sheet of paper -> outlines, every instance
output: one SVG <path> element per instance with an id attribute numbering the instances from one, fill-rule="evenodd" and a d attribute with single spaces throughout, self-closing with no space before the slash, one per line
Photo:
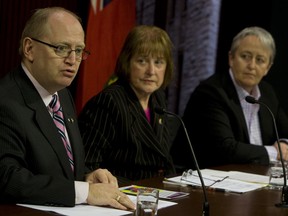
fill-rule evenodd
<path id="1" fill-rule="evenodd" d="M 118 216 L 130 214 L 132 213 L 130 212 L 107 207 L 103 207 L 86 205 L 77 205 L 74 207 L 55 207 L 45 206 L 33 205 L 19 204 L 17 205 L 35 209 L 36 209 L 44 211 L 55 212 L 62 215 L 73 216 L 94 216 L 98 215 L 113 216 Z M 175 205 L 178 203 L 163 200 L 159 200 L 158 207 L 158 209 L 164 208 Z M 133 196 L 129 195 L 129 197 L 135 204 L 136 202 L 136 196 Z"/>
<path id="2" fill-rule="evenodd" d="M 229 178 L 245 181 L 250 182 L 258 183 L 269 184 L 269 176 L 254 174 L 241 172 L 235 171 L 230 171 L 229 174 Z"/>
<path id="3" fill-rule="evenodd" d="M 218 191 L 228 192 L 243 193 L 258 189 L 264 187 L 268 184 L 269 178 L 268 176 L 265 176 L 235 171 L 221 171 L 209 169 L 205 169 L 200 171 L 203 178 L 204 184 L 210 189 Z M 192 174 L 185 177 L 179 176 L 166 179 L 170 181 L 183 184 L 183 183 L 197 187 L 201 187 L 200 179 L 196 171 L 193 171 Z"/>
<path id="4" fill-rule="evenodd" d="M 262 184 L 252 183 L 231 179 L 225 179 L 224 181 L 218 182 L 211 186 L 211 188 L 213 188 L 219 191 L 219 189 L 222 189 L 224 193 L 225 192 L 244 193 L 258 189 L 263 187 L 263 185 Z"/>
<path id="5" fill-rule="evenodd" d="M 229 175 L 229 171 L 223 171 L 211 169 L 202 169 L 201 172 L 202 175 L 210 175 L 220 177 L 225 177 Z"/>
<path id="6" fill-rule="evenodd" d="M 244 172 L 236 171 L 222 171 L 210 169 L 205 169 L 201 170 L 201 172 L 202 175 L 210 175 L 220 177 L 229 176 L 230 179 L 234 179 L 249 182 L 258 183 L 269 184 L 269 176 L 256 174 Z"/>

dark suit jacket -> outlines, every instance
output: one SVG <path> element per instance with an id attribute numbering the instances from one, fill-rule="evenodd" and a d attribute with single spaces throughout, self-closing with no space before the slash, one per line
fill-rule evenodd
<path id="1" fill-rule="evenodd" d="M 86 165 L 92 169 L 100 167 L 108 168 L 114 175 L 134 180 L 151 177 L 157 175 L 164 169 L 166 175 L 174 171 L 169 151 L 171 146 L 167 125 L 167 120 L 165 116 L 154 113 L 153 108 L 156 106 L 165 108 L 165 100 L 164 93 L 159 90 L 152 94 L 150 99 L 151 115 L 151 125 L 147 120 L 144 112 L 134 92 L 129 85 L 124 82 L 119 81 L 108 87 L 88 101 L 78 118 L 79 125 L 82 136 L 86 152 Z"/>
<path id="2" fill-rule="evenodd" d="M 201 83 L 194 91 L 191 96 L 184 113 L 183 118 L 190 136 L 191 141 L 200 167 L 206 167 L 232 163 L 257 163 L 267 165 L 269 161 L 268 153 L 264 147 L 255 145 L 249 144 L 249 137 L 244 115 L 236 90 L 233 84 L 229 73 L 223 74 L 217 73 Z M 273 113 L 275 117 L 278 128 L 280 138 L 288 138 L 288 120 L 286 115 L 280 107 L 279 102 L 273 89 L 268 83 L 262 80 L 259 86 L 261 94 L 260 101 L 268 105 Z M 263 145 L 273 145 L 276 139 L 272 118 L 269 112 L 264 106 L 260 106 L 259 115 L 260 125 L 262 136 Z M 183 154 L 190 151 L 186 149 L 188 145 L 182 133 L 180 131 L 173 147 L 176 162 L 180 164 L 184 163 L 186 167 L 191 167 L 193 163 L 191 160 L 185 162 L 178 156 L 182 154 L 182 158 L 191 158 L 191 154 L 183 157 Z"/>
<path id="3" fill-rule="evenodd" d="M 74 180 L 83 180 L 84 176 L 84 150 L 75 115 L 73 102 L 71 96 L 65 88 L 58 92 L 63 110 L 66 125 L 74 155 L 75 165 L 75 173 L 72 172 L 64 146 L 53 121 L 43 101 L 32 83 L 26 75 L 22 68 L 18 69 L 9 74 L 0 81 L 0 180 L 0 187 L 1 193 L 0 197 L 2 201 L 54 205 L 62 205 L 71 206 L 75 205 L 75 199 Z"/>

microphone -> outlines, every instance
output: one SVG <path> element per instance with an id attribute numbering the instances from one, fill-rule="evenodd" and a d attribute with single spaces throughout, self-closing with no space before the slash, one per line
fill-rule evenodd
<path id="1" fill-rule="evenodd" d="M 181 118 L 177 114 L 167 111 L 164 109 L 159 107 L 155 107 L 154 110 L 156 113 L 161 114 L 167 114 L 176 117 L 180 122 L 184 130 L 192 155 L 197 172 L 200 179 L 201 184 L 204 196 L 204 201 L 202 211 L 202 216 L 209 216 L 209 205 L 207 197 L 206 190 L 202 175 L 200 171 L 196 157 L 188 134 L 184 123 Z"/>
<path id="2" fill-rule="evenodd" d="M 253 104 L 257 104 L 262 105 L 268 110 L 272 118 L 276 137 L 276 141 L 278 146 L 280 157 L 280 159 L 283 171 L 284 178 L 284 182 L 282 190 L 281 203 L 274 204 L 276 205 L 274 206 L 288 208 L 288 192 L 287 181 L 286 170 L 284 164 L 283 156 L 282 155 L 282 151 L 280 147 L 280 143 L 275 118 L 272 112 L 268 106 L 264 103 L 258 100 L 251 96 L 246 96 L 245 98 L 246 102 Z"/>

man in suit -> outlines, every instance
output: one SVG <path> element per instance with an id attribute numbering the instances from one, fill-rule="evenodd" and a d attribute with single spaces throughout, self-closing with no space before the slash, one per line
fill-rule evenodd
<path id="1" fill-rule="evenodd" d="M 79 203 L 87 203 L 93 205 L 108 205 L 121 209 L 132 209 L 134 205 L 127 196 L 119 191 L 117 180 L 107 169 L 100 169 L 92 172 L 84 167 L 84 150 L 78 127 L 72 98 L 66 87 L 70 85 L 77 73 L 81 61 L 87 58 L 89 53 L 85 50 L 84 33 L 79 17 L 64 8 L 53 7 L 36 10 L 28 21 L 23 31 L 19 50 L 22 57 L 21 65 L 0 81 L 0 177 L 0 198 L 2 202 L 24 203 L 45 205 L 72 206 Z M 58 96 L 62 108 L 58 107 L 64 117 L 53 115 L 54 111 L 49 108 L 51 99 Z M 59 129 L 55 121 L 62 124 L 60 137 Z M 64 141 L 66 146 L 70 146 L 70 155 L 68 156 Z M 62 140 L 61 136 L 66 138 Z"/>
<path id="2" fill-rule="evenodd" d="M 229 56 L 229 62 L 230 70 L 225 73 L 216 73 L 204 81 L 199 84 L 192 94 L 185 110 L 183 118 L 192 142 L 199 165 L 202 168 L 232 163 L 256 163 L 266 165 L 270 162 L 280 158 L 272 117 L 266 107 L 255 104 L 249 104 L 245 99 L 246 96 L 251 96 L 268 105 L 275 116 L 276 122 L 281 140 L 280 144 L 284 160 L 288 160 L 287 142 L 288 134 L 288 119 L 281 107 L 273 88 L 266 82 L 262 79 L 268 72 L 273 63 L 275 55 L 275 44 L 271 35 L 264 29 L 257 27 L 250 27 L 242 30 L 233 40 Z M 185 149 L 187 145 L 180 131 L 173 148 L 175 162 L 179 164 L 185 164 L 186 168 L 193 166 L 192 158 Z"/>

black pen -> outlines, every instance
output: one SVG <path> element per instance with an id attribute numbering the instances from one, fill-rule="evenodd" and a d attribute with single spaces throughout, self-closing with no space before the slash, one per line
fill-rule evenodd
<path id="1" fill-rule="evenodd" d="M 212 191 L 226 193 L 231 193 L 242 194 L 243 192 L 236 191 L 232 191 L 227 189 L 219 188 L 207 187 L 208 192 L 209 191 Z"/>
<path id="2" fill-rule="evenodd" d="M 226 189 L 220 188 L 216 188 L 208 187 L 207 190 L 210 191 L 221 192 L 225 193 L 228 192 L 232 192 Z"/>
<path id="3" fill-rule="evenodd" d="M 163 183 L 173 185 L 183 186 L 187 186 L 187 184 L 179 182 L 176 182 L 170 181 L 166 178 L 164 178 Z"/>

